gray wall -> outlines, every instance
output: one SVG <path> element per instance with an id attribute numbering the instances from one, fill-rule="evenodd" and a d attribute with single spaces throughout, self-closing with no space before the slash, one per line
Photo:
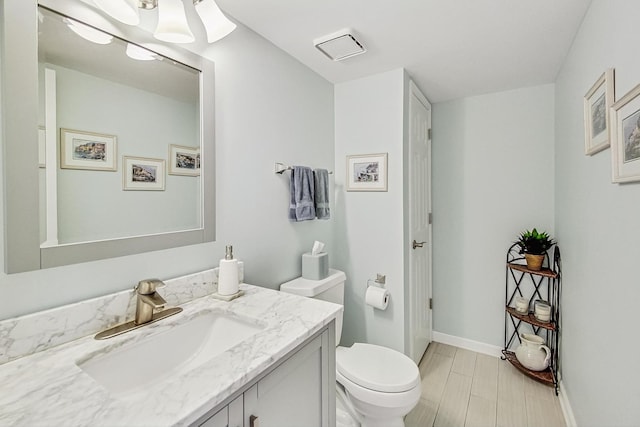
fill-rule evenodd
<path id="1" fill-rule="evenodd" d="M 345 315 L 342 344 L 349 345 L 354 342 L 365 342 L 384 345 L 404 353 L 404 287 L 403 240 L 403 141 L 404 69 L 399 69 L 339 84 L 335 88 L 335 115 L 336 195 L 338 214 L 336 218 L 335 241 L 340 243 L 332 263 L 348 275 L 345 290 Z M 388 153 L 388 192 L 346 192 L 346 155 Z M 389 306 L 384 312 L 364 304 L 364 297 L 368 279 L 375 279 L 377 273 L 386 275 L 386 286 L 391 294 Z"/>
<path id="2" fill-rule="evenodd" d="M 505 266 L 506 251 L 523 229 L 536 227 L 553 233 L 553 176 L 554 172 L 553 145 L 553 85 L 544 85 L 435 104 L 433 108 L 433 247 L 433 296 L 434 300 L 433 331 L 497 346 L 503 346 Z"/>
<path id="3" fill-rule="evenodd" d="M 329 252 L 333 251 L 332 220 L 291 223 L 287 220 L 289 175 L 274 175 L 274 161 L 332 168 L 334 160 L 333 86 L 325 80 L 247 28 L 240 25 L 238 29 L 226 38 L 208 47 L 204 54 L 216 63 L 216 99 L 216 118 L 217 242 L 13 275 L 0 274 L 0 318 L 7 318 L 132 287 L 141 279 L 151 277 L 166 279 L 216 266 L 223 256 L 225 244 L 233 244 L 235 256 L 245 261 L 246 282 L 273 288 L 300 274 L 300 254 L 310 249 L 315 239 L 325 241 Z"/>
<path id="4" fill-rule="evenodd" d="M 563 382 L 579 426 L 637 426 L 640 421 L 640 375 L 637 370 L 640 347 L 637 341 L 637 307 L 640 296 L 638 268 L 640 229 L 636 228 L 640 210 L 640 183 L 621 185 L 611 184 L 611 149 L 606 150 L 592 156 L 584 155 L 583 96 L 602 73 L 609 67 L 614 67 L 616 74 L 615 92 L 618 99 L 640 82 L 640 57 L 637 53 L 639 29 L 640 2 L 628 0 L 594 0 L 587 14 L 556 82 L 556 207 L 555 216 L 557 237 L 562 244 L 563 266 L 563 305 L 561 354 Z"/>
<path id="5" fill-rule="evenodd" d="M 60 244 L 198 228 L 201 224 L 200 211 L 200 177 L 169 175 L 169 144 L 198 147 L 198 126 L 199 112 L 197 103 L 189 103 L 85 74 L 68 68 L 47 64 L 48 68 L 56 70 L 57 104 L 57 126 L 61 128 L 114 135 L 117 139 L 117 171 L 102 171 L 63 169 L 58 168 L 58 238 Z M 123 191 L 124 156 L 165 159 L 165 191 Z M 94 96 L 101 101 L 96 102 Z"/>

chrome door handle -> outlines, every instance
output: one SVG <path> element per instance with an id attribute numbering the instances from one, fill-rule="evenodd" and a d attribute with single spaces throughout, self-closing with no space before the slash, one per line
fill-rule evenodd
<path id="1" fill-rule="evenodd" d="M 420 242 L 415 241 L 417 240 L 413 240 L 412 244 L 412 248 L 414 249 L 418 248 L 422 248 L 426 241 Z"/>

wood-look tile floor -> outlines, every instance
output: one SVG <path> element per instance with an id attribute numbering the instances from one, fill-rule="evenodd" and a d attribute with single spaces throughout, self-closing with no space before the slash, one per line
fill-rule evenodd
<path id="1" fill-rule="evenodd" d="M 406 427 L 566 427 L 559 402 L 553 388 L 531 379 L 520 372 L 507 361 L 503 361 L 498 358 L 443 344 L 432 342 L 419 365 L 422 382 L 422 394 L 419 403 L 405 418 Z"/>

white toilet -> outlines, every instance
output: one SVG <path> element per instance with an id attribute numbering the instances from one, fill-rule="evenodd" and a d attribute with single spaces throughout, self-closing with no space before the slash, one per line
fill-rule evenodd
<path id="1" fill-rule="evenodd" d="M 421 393 L 420 373 L 417 366 L 410 358 L 399 352 L 382 346 L 360 343 L 356 343 L 349 347 L 339 347 L 344 314 L 340 313 L 336 320 L 336 370 L 338 409 L 342 406 L 364 427 L 404 427 L 403 417 L 415 407 L 419 400 Z M 329 276 L 322 280 L 309 280 L 301 277 L 280 285 L 280 291 L 318 299 L 344 305 L 344 285 L 347 277 L 344 272 L 331 269 Z"/>

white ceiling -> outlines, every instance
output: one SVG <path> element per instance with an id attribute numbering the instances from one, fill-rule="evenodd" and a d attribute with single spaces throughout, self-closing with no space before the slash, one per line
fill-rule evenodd
<path id="1" fill-rule="evenodd" d="M 271 0 L 216 0 L 221 8 L 229 15 L 252 29 L 334 84 L 402 67 L 406 69 L 432 103 L 475 95 L 554 82 L 558 72 L 591 0 Z M 344 28 L 354 28 L 367 53 L 339 62 L 332 62 L 313 46 L 313 40 Z"/>

